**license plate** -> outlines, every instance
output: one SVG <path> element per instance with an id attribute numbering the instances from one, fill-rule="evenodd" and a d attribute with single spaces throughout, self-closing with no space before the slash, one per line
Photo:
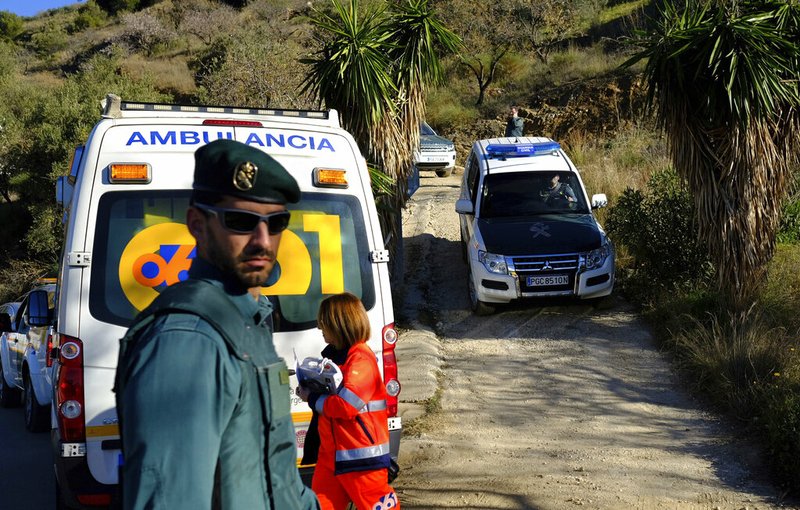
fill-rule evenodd
<path id="1" fill-rule="evenodd" d="M 556 275 L 538 276 L 527 276 L 527 283 L 528 287 L 563 285 L 569 284 L 569 276 L 562 274 L 554 274 Z"/>
<path id="2" fill-rule="evenodd" d="M 423 155 L 422 160 L 425 162 L 447 162 L 447 157 L 438 157 L 432 156 L 424 157 Z"/>

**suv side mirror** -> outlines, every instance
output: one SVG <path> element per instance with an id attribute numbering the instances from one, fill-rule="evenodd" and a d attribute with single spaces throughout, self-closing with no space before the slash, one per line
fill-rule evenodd
<path id="1" fill-rule="evenodd" d="M 462 214 L 473 214 L 474 208 L 472 202 L 468 199 L 458 199 L 455 205 L 455 209 L 457 213 Z"/>
<path id="2" fill-rule="evenodd" d="M 591 201 L 591 205 L 592 209 L 602 208 L 607 206 L 608 202 L 606 194 L 593 194 Z"/>
<path id="3" fill-rule="evenodd" d="M 51 324 L 52 318 L 52 314 L 49 307 L 48 292 L 45 290 L 33 290 L 28 297 L 28 305 L 26 311 L 26 321 L 32 326 L 46 326 Z"/>
<path id="4" fill-rule="evenodd" d="M 9 332 L 13 331 L 11 324 L 11 316 L 7 313 L 2 313 L 0 316 L 0 332 Z"/>

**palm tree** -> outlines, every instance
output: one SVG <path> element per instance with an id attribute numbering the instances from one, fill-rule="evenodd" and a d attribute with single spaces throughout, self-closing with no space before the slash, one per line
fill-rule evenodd
<path id="1" fill-rule="evenodd" d="M 428 0 L 407 0 L 386 5 L 373 3 L 361 11 L 357 0 L 350 0 L 346 7 L 343 0 L 331 0 L 332 12 L 315 11 L 310 21 L 317 31 L 320 48 L 314 57 L 303 61 L 311 66 L 303 84 L 302 92 L 310 92 L 329 108 L 334 108 L 342 112 L 343 125 L 355 138 L 369 162 L 394 179 L 394 187 L 391 199 L 391 214 L 384 216 L 384 228 L 391 232 L 395 273 L 402 274 L 402 241 L 399 210 L 406 202 L 407 180 L 413 170 L 413 152 L 419 143 L 419 124 L 424 118 L 427 87 L 441 82 L 443 75 L 438 55 L 443 51 L 455 51 L 460 39 L 438 21 Z"/>
<path id="2" fill-rule="evenodd" d="M 667 135 L 674 167 L 687 184 L 695 202 L 699 235 L 716 267 L 720 289 L 734 310 L 743 310 L 751 303 L 765 278 L 767 264 L 773 256 L 782 203 L 791 173 L 798 161 L 799 94 L 797 81 L 800 71 L 797 41 L 800 34 L 800 7 L 797 3 L 774 0 L 712 0 L 681 2 L 680 7 L 672 0 L 665 0 L 654 32 L 642 36 L 638 41 L 642 48 L 627 64 L 647 58 L 644 74 L 648 87 L 648 102 L 655 110 L 657 122 Z"/>

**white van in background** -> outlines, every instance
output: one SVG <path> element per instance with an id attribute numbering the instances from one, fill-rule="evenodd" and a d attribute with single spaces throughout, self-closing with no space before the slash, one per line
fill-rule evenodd
<path id="1" fill-rule="evenodd" d="M 399 388 L 395 351 L 396 340 L 386 252 L 371 189 L 367 166 L 351 135 L 340 127 L 336 110 L 328 112 L 131 103 L 109 94 L 101 117 L 85 144 L 76 150 L 69 176 L 59 179 L 56 194 L 65 211 L 66 228 L 56 311 L 58 352 L 54 404 L 57 425 L 52 431 L 59 506 L 63 508 L 94 508 L 114 505 L 120 448 L 113 387 L 119 342 L 134 316 L 151 302 L 163 288 L 184 279 L 195 255 L 194 240 L 183 223 L 191 192 L 195 149 L 217 138 L 234 139 L 266 151 L 291 172 L 301 188 L 301 202 L 288 206 L 293 215 L 288 229 L 283 235 L 277 262 L 282 273 L 277 283 L 262 292 L 275 298 L 279 312 L 274 340 L 277 351 L 291 368 L 296 357 L 318 356 L 325 345 L 316 323 L 316 312 L 323 297 L 346 290 L 360 297 L 367 309 L 373 333 L 368 343 L 377 356 L 389 394 L 391 456 L 397 457 L 402 426 L 397 411 Z M 292 406 L 299 464 L 311 412 L 306 403 L 293 396 Z"/>

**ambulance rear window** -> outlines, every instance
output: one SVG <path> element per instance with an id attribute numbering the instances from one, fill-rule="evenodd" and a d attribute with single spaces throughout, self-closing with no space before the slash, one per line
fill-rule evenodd
<path id="1" fill-rule="evenodd" d="M 97 228 L 94 241 L 89 304 L 91 314 L 99 320 L 125 326 L 167 286 L 187 278 L 187 272 L 195 255 L 194 239 L 185 227 L 185 214 L 191 193 L 187 191 L 116 191 L 103 194 L 99 203 Z M 274 285 L 263 289 L 276 307 L 276 328 L 279 332 L 316 328 L 316 315 L 320 301 L 329 295 L 347 290 L 359 296 L 369 310 L 376 304 L 372 265 L 369 260 L 369 247 L 360 204 L 354 196 L 326 193 L 304 193 L 300 203 L 291 205 L 292 217 L 289 227 L 283 236 L 278 257 L 281 277 Z"/>

